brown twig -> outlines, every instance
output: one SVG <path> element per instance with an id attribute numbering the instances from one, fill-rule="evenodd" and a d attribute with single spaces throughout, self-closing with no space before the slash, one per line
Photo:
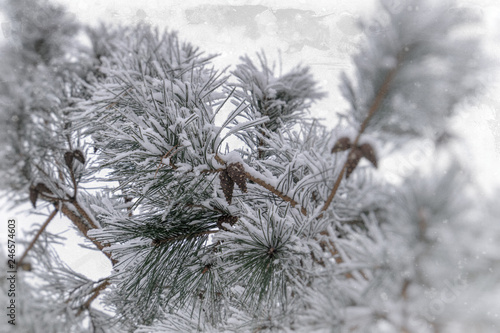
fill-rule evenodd
<path id="1" fill-rule="evenodd" d="M 17 265 L 20 266 L 22 265 L 23 261 L 38 239 L 42 233 L 55 216 L 58 211 L 57 207 L 49 216 L 42 226 L 40 228 L 33 239 L 25 250 L 18 262 Z"/>
<path id="2" fill-rule="evenodd" d="M 299 204 L 296 201 L 280 191 L 276 189 L 276 188 L 262 180 L 256 177 L 255 177 L 248 172 L 245 172 L 245 175 L 248 179 L 265 188 L 285 201 L 290 203 L 292 207 L 294 207 Z M 300 210 L 303 215 L 307 215 L 307 210 L 303 207 L 301 207 Z"/>
<path id="3" fill-rule="evenodd" d="M 264 157 L 265 152 L 263 148 L 265 143 L 263 138 L 259 138 L 258 147 L 258 159 L 263 159 Z M 262 137 L 265 137 L 266 135 L 264 131 L 262 129 L 261 132 Z"/>
<path id="4" fill-rule="evenodd" d="M 78 186 L 77 184 L 75 175 L 73 169 L 73 165 L 75 163 L 68 165 L 68 167 L 72 183 L 73 187 L 73 196 L 70 198 L 76 199 Z"/>
<path id="5" fill-rule="evenodd" d="M 88 231 L 92 228 L 97 229 L 97 226 L 93 220 L 88 214 L 80 205 L 76 199 L 76 197 L 71 197 L 56 181 L 52 183 L 60 190 L 65 192 L 68 198 L 53 197 L 44 193 L 40 193 L 41 197 L 59 206 L 62 213 L 71 220 L 76 227 L 82 232 L 84 236 L 88 239 L 102 252 L 108 257 L 113 265 L 114 265 L 118 262 L 110 256 L 112 255 L 104 251 L 105 246 L 100 242 L 88 235 Z M 51 178 L 39 164 L 34 164 L 35 167 L 48 178 Z M 81 216 L 77 214 L 67 205 L 72 204 Z M 61 169 L 58 167 L 58 171 L 61 177 Z M 76 196 L 76 187 L 74 193 Z"/>
<path id="6" fill-rule="evenodd" d="M 84 235 L 87 238 L 95 244 L 99 250 L 101 250 L 111 261 L 113 265 L 117 263 L 117 261 L 111 258 L 110 254 L 103 251 L 104 247 L 101 243 L 87 235 L 88 231 L 92 228 L 97 230 L 97 226 L 87 213 L 80 205 L 76 200 L 72 198 L 68 199 L 63 198 L 53 197 L 44 193 L 40 193 L 41 197 L 46 200 L 53 202 L 55 205 L 59 204 L 61 208 L 61 212 L 71 220 L 75 225 Z M 77 211 L 82 217 L 79 216 L 67 206 L 69 204 L 73 205 Z M 39 232 L 41 233 L 46 226 L 50 220 L 49 220 L 44 223 L 42 228 Z M 30 249 L 33 245 L 35 243 L 39 236 L 38 233 L 36 237 L 33 241 L 33 244 L 30 244 Z M 57 207 L 56 210 L 50 215 L 54 214 L 58 211 Z"/>
<path id="7" fill-rule="evenodd" d="M 127 207 L 126 208 L 128 212 L 128 217 L 132 217 L 133 216 L 132 205 L 128 205 L 128 204 L 132 202 L 133 198 L 131 197 L 126 196 L 124 199 L 125 204 L 127 204 Z"/>
<path id="8" fill-rule="evenodd" d="M 220 168 L 216 169 L 204 170 L 200 171 L 200 175 L 201 174 L 209 173 L 208 174 L 214 173 L 218 173 L 224 170 L 224 168 Z"/>
<path id="9" fill-rule="evenodd" d="M 244 172 L 246 178 L 263 187 L 271 192 L 285 201 L 290 203 L 292 207 L 298 206 L 298 202 L 293 199 L 287 195 L 277 189 L 273 186 L 267 183 L 263 180 L 254 176 L 250 173 L 247 171 Z M 219 155 L 215 155 L 216 160 L 221 164 L 226 164 L 226 163 Z M 303 215 L 307 215 L 307 210 L 303 207 L 300 208 L 301 212 Z"/>
<path id="10" fill-rule="evenodd" d="M 61 204 L 61 209 L 62 213 L 70 219 L 74 224 L 84 235 L 88 239 L 102 252 L 109 258 L 113 265 L 114 265 L 118 262 L 112 258 L 110 253 L 103 251 L 105 247 L 102 243 L 93 238 L 88 236 L 88 232 L 91 228 L 86 224 L 82 217 L 79 216 L 65 204 Z"/>
<path id="11" fill-rule="evenodd" d="M 97 225 L 95 223 L 85 210 L 82 208 L 78 202 L 78 201 L 75 200 L 70 203 L 77 209 L 77 210 L 87 222 L 90 226 L 90 227 L 94 229 L 98 229 Z"/>
<path id="12" fill-rule="evenodd" d="M 76 316 L 79 316 L 84 310 L 88 309 L 93 301 L 99 296 L 101 291 L 103 290 L 110 284 L 109 279 L 105 279 L 101 284 L 97 286 L 92 290 L 93 294 L 92 295 L 85 303 L 81 305 L 77 313 L 76 312 Z"/>
<path id="13" fill-rule="evenodd" d="M 365 130 L 369 122 L 373 116 L 379 108 L 383 100 L 386 96 L 388 92 L 389 87 L 399 68 L 402 61 L 402 52 L 398 57 L 398 61 L 396 65 L 387 75 L 372 104 L 371 105 L 367 116 L 363 122 L 355 139 L 353 143 L 352 142 L 352 147 L 357 147 L 361 136 Z M 322 209 L 322 211 L 326 211 L 330 205 L 339 187 L 342 180 L 347 167 L 347 163 L 353 154 L 355 148 L 351 148 L 349 152 L 348 156 L 337 178 L 333 188 Z"/>
<path id="14" fill-rule="evenodd" d="M 398 60 L 396 65 L 387 75 L 373 102 L 370 107 L 367 116 L 364 120 L 352 145 L 346 160 L 338 176 L 330 193 L 321 210 L 323 212 L 327 210 L 332 202 L 335 195 L 339 187 L 347 168 L 349 160 L 352 158 L 355 152 L 355 147 L 357 147 L 361 136 L 367 127 L 369 122 L 380 106 L 383 100 L 386 96 L 389 90 L 389 86 L 394 78 L 399 68 L 402 61 L 402 52 L 398 56 Z M 319 242 L 322 248 L 327 248 L 334 258 L 337 263 L 342 263 L 343 259 L 339 255 L 338 251 L 332 241 L 330 239 L 328 242 L 324 241 Z M 328 237 L 330 233 L 326 230 L 322 230 L 320 234 Z M 318 217 L 319 218 L 323 217 L 323 213 L 321 213 Z"/>

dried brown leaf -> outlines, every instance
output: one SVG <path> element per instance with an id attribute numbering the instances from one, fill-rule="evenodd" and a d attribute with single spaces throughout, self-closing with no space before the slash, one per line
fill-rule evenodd
<path id="1" fill-rule="evenodd" d="M 335 153 L 339 152 L 344 151 L 351 148 L 351 143 L 349 138 L 347 137 L 343 137 L 338 139 L 331 151 L 331 153 Z"/>
<path id="2" fill-rule="evenodd" d="M 85 158 L 83 154 L 80 150 L 77 149 L 73 151 L 73 155 L 76 160 L 77 160 L 82 164 L 86 163 L 85 162 Z"/>
<path id="3" fill-rule="evenodd" d="M 34 208 L 36 208 L 36 204 L 38 197 L 39 192 L 37 191 L 35 187 L 30 187 L 30 200 Z"/>
<path id="4" fill-rule="evenodd" d="M 43 183 L 38 183 L 35 188 L 36 191 L 40 193 L 45 193 L 52 194 L 52 191 Z"/>
<path id="5" fill-rule="evenodd" d="M 367 143 L 360 145 L 359 148 L 361 151 L 364 157 L 370 161 L 376 168 L 377 166 L 377 158 L 373 149 L 371 145 Z"/>

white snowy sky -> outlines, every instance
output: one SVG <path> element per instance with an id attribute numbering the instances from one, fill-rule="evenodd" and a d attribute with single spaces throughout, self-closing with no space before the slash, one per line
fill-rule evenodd
<path id="1" fill-rule="evenodd" d="M 52 0 L 65 5 L 78 20 L 94 24 L 101 21 L 114 24 L 132 24 L 144 21 L 162 28 L 177 30 L 182 38 L 199 46 L 208 53 L 221 53 L 215 64 L 219 69 L 238 62 L 238 58 L 246 54 L 253 55 L 263 49 L 271 62 L 278 59 L 278 49 L 282 54 L 284 71 L 299 63 L 310 65 L 317 80 L 329 94 L 328 98 L 313 107 L 313 115 L 323 119 L 328 124 L 334 124 L 336 112 L 345 110 L 346 104 L 341 98 L 337 88 L 340 71 L 350 69 L 349 55 L 356 51 L 363 32 L 355 25 L 356 17 L 369 14 L 374 7 L 375 0 L 219 0 L 206 1 L 190 0 L 149 0 L 145 1 L 93 0 L 80 1 L 62 0 Z M 500 117 L 499 113 L 500 99 L 494 95 L 499 85 L 493 79 L 487 84 L 490 91 L 470 112 L 464 112 L 458 117 L 456 129 L 458 134 L 467 138 L 464 148 L 471 153 L 470 160 L 477 172 L 478 183 L 486 190 L 493 183 L 500 184 L 500 174 L 498 166 L 500 159 Z M 75 238 L 73 244 L 60 254 L 70 265 L 94 278 L 107 275 L 111 266 L 106 258 L 82 253 L 75 245 L 80 238 Z M 488 25 L 480 31 L 490 40 L 488 45 L 499 56 L 500 37 L 497 33 L 500 8 L 499 0 L 460 1 L 461 6 L 471 7 L 483 15 Z M 412 157 L 404 156 L 396 161 L 381 163 L 389 172 L 399 174 L 411 166 L 415 161 L 426 157 L 421 151 Z M 69 221 L 63 219 L 51 222 L 51 232 L 62 232 L 73 239 L 74 233 L 68 230 Z M 43 222 L 43 217 L 25 217 L 15 212 L 2 212 L 3 220 L 13 216 L 33 222 Z M 403 8 L 405 0 L 391 0 L 395 10 Z M 6 240 L 4 227 L 0 232 L 2 241 Z"/>

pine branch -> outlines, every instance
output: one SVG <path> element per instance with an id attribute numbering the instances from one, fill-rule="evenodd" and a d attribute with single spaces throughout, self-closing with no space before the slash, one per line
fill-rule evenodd
<path id="1" fill-rule="evenodd" d="M 79 216 L 64 203 L 61 203 L 61 209 L 62 213 L 67 216 L 82 233 L 88 239 L 102 252 L 109 258 L 113 265 L 114 265 L 118 262 L 112 258 L 110 253 L 104 251 L 105 246 L 100 242 L 89 236 L 88 235 L 89 230 L 91 229 L 80 216 Z"/>
<path id="2" fill-rule="evenodd" d="M 272 193 L 276 195 L 285 201 L 290 203 L 292 207 L 298 206 L 298 202 L 291 198 L 263 180 L 253 176 L 253 175 L 246 171 L 244 172 L 245 176 L 250 180 L 270 191 Z M 307 210 L 303 207 L 301 207 L 300 210 L 303 215 L 307 215 Z"/>
<path id="3" fill-rule="evenodd" d="M 292 207 L 296 207 L 299 203 L 287 195 L 277 189 L 273 186 L 267 183 L 263 180 L 254 176 L 246 170 L 245 170 L 244 174 L 248 179 L 270 191 L 272 193 L 284 200 L 286 202 L 290 203 Z M 218 155 L 215 155 L 216 160 L 223 165 L 227 163 Z M 303 207 L 301 207 L 300 210 L 303 215 L 307 215 L 307 210 Z M 244 166 L 246 165 L 242 163 Z"/>
<path id="4" fill-rule="evenodd" d="M 185 240 L 195 238 L 206 235 L 213 234 L 214 234 L 220 231 L 220 229 L 218 230 L 210 230 L 197 233 L 172 237 L 161 239 L 156 239 L 152 241 L 152 245 L 156 246 L 161 244 L 170 242 L 174 241 Z"/>
<path id="5" fill-rule="evenodd" d="M 323 206 L 322 211 L 326 211 L 329 207 L 339 187 L 342 180 L 350 159 L 354 157 L 354 153 L 359 142 L 361 136 L 365 130 L 369 122 L 373 116 L 379 108 L 383 100 L 386 96 L 389 90 L 389 87 L 399 69 L 403 59 L 403 52 L 400 52 L 397 58 L 397 63 L 391 71 L 387 75 L 372 104 L 371 105 L 367 116 L 363 122 L 354 141 L 351 146 L 349 153 L 345 162 L 338 176 L 330 194 Z"/>
<path id="6" fill-rule="evenodd" d="M 113 265 L 117 263 L 117 261 L 111 258 L 111 254 L 103 251 L 104 247 L 100 242 L 86 235 L 91 228 L 96 229 L 98 228 L 96 224 L 86 211 L 83 209 L 76 199 L 77 190 L 77 186 L 73 171 L 69 165 L 72 178 L 74 189 L 74 197 L 72 197 L 68 194 L 66 194 L 70 199 L 65 198 L 53 197 L 45 193 L 41 193 L 41 197 L 52 202 L 58 202 L 61 206 L 61 210 L 63 214 L 67 216 L 84 235 L 88 239 L 95 244 L 97 248 L 107 256 L 111 261 Z M 73 205 L 78 212 L 83 218 L 84 220 L 78 216 L 69 208 L 65 202 Z M 48 175 L 44 171 L 39 165 L 35 165 L 37 169 L 44 173 L 47 177 Z M 62 190 L 62 188 L 55 182 L 55 186 Z"/>
<path id="7" fill-rule="evenodd" d="M 360 172 L 353 182 L 346 182 L 363 157 L 377 167 L 377 157 L 370 144 L 363 142 L 369 134 L 397 145 L 402 134 L 430 136 L 441 130 L 456 104 L 472 93 L 475 82 L 466 78 L 481 60 L 478 44 L 468 37 L 456 42 L 453 29 L 467 19 L 465 13 L 450 16 L 448 6 L 441 6 L 436 14 L 431 13 L 431 0 L 409 0 L 403 8 L 392 8 L 392 2 L 383 1 L 388 20 L 383 33 L 365 28 L 368 44 L 354 60 L 355 70 L 353 81 L 345 74 L 342 94 L 352 104 L 345 117 L 354 124 L 354 136 L 340 137 L 330 153 L 343 152 L 343 158 L 328 182 L 331 132 L 308 125 L 303 112 L 320 96 L 308 71 L 298 68 L 285 75 L 274 73 L 262 54 L 260 68 L 247 59 L 232 75 L 238 82 L 232 86 L 208 67 L 211 57 L 202 58 L 197 48 L 179 42 L 175 34 L 160 35 L 149 28 L 122 28 L 93 37 L 94 54 L 101 72 L 86 82 L 84 103 L 68 109 L 69 97 L 60 95 L 59 104 L 39 103 L 58 119 L 72 119 L 79 125 L 50 124 L 52 117 L 42 117 L 42 125 L 14 142 L 35 142 L 20 160 L 28 165 L 22 174 L 30 188 L 30 199 L 34 207 L 39 199 L 56 206 L 22 256 L 19 265 L 59 210 L 114 264 L 120 258 L 120 278 L 91 281 L 70 270 L 40 272 L 50 286 L 44 293 L 56 295 L 61 309 L 72 308 L 57 320 L 67 320 L 71 328 L 52 331 L 77 331 L 79 322 L 104 332 L 109 328 L 101 323 L 109 319 L 94 308 L 94 301 L 106 292 L 115 311 L 113 316 L 141 332 L 164 331 L 207 331 L 326 330 L 339 326 L 351 331 L 372 331 L 390 325 L 398 332 L 411 332 L 428 323 L 427 330 L 447 330 L 447 316 L 428 316 L 422 311 L 414 311 L 430 288 L 446 291 L 441 284 L 454 274 L 467 273 L 467 266 L 454 267 L 461 252 L 452 251 L 456 239 L 480 239 L 484 236 L 463 228 L 471 214 L 454 214 L 463 203 L 450 204 L 462 187 L 451 177 L 436 186 L 436 173 L 428 181 L 433 186 L 420 188 L 421 178 L 406 186 L 410 190 L 399 204 L 398 193 Z M 80 178 L 93 182 L 98 169 L 112 169 L 105 177 L 122 193 L 107 195 L 106 188 L 96 198 L 81 197 Z M 83 154 L 73 151 L 72 139 L 94 142 L 100 153 L 83 174 L 73 163 L 74 158 L 84 165 Z M 230 135 L 237 135 L 250 149 L 219 156 L 221 143 Z M 215 126 L 214 116 L 233 95 L 237 106 L 222 126 Z M 494 267 L 494 255 L 483 254 L 478 262 Z M 446 266 L 439 270 L 425 270 L 436 257 Z M 460 314 L 460 304 L 446 304 L 446 313 Z M 39 93 L 28 100 L 28 110 L 38 108 Z M 464 296 L 474 296 L 475 275 L 467 283 L 471 288 Z M 236 185 L 242 193 L 238 203 L 231 205 Z M 420 17 L 415 8 L 430 8 Z M 45 159 L 58 155 L 55 164 Z M 8 95 L 32 96 L 16 91 Z M 476 318 L 467 316 L 471 328 Z M 45 310 L 53 304 L 40 302 Z M 483 308 L 496 298 L 494 293 Z M 39 257 L 49 263 L 51 256 Z M 458 235 L 449 238 L 449 229 Z M 225 127 L 229 134 L 220 138 Z"/>
<path id="8" fill-rule="evenodd" d="M 69 199 L 56 197 L 51 196 L 52 192 L 48 194 L 44 192 L 40 194 L 43 199 L 50 201 L 56 204 L 59 203 L 62 213 L 67 216 L 84 235 L 88 239 L 94 243 L 98 249 L 106 255 L 111 261 L 113 265 L 117 263 L 117 261 L 111 258 L 111 255 L 103 250 L 105 246 L 104 246 L 98 241 L 92 238 L 87 235 L 89 230 L 98 228 L 96 224 L 86 211 L 82 207 L 77 200 L 71 197 Z M 71 204 L 77 211 L 81 216 L 80 217 L 73 211 L 68 207 L 68 204 Z M 41 233 L 46 226 L 50 220 L 47 220 L 42 228 L 39 232 Z M 36 240 L 39 236 L 39 233 L 35 238 L 29 248 L 31 248 Z M 50 215 L 55 214 L 58 210 L 57 207 L 56 210 Z M 60 190 L 62 188 L 56 184 L 55 184 Z"/>
<path id="9" fill-rule="evenodd" d="M 371 105 L 367 116 L 364 120 L 353 143 L 350 146 L 350 150 L 346 160 L 337 178 L 330 194 L 324 204 L 321 210 L 323 212 L 327 210 L 332 202 L 335 195 L 339 187 L 351 159 L 355 157 L 354 155 L 358 146 L 359 141 L 369 122 L 380 106 L 383 100 L 386 96 L 389 90 L 389 87 L 399 69 L 403 59 L 403 54 L 401 51 L 397 58 L 397 62 L 393 69 L 387 74 L 383 83 Z M 320 246 L 324 249 L 328 249 L 337 264 L 344 262 L 344 261 L 337 250 L 334 243 L 330 240 L 327 242 L 323 240 L 320 242 Z M 319 234 L 328 237 L 330 233 L 326 230 L 322 230 Z M 321 213 L 318 217 L 319 218 L 323 217 L 323 213 Z"/>
<path id="10" fill-rule="evenodd" d="M 28 246 L 25 250 L 18 262 L 17 265 L 20 266 L 22 265 L 23 261 L 38 239 L 42 233 L 55 216 L 58 211 L 57 207 L 49 216 L 42 226 L 40 228 Z"/>
<path id="11" fill-rule="evenodd" d="M 79 201 L 73 200 L 75 201 L 71 201 L 71 203 L 77 210 L 87 222 L 90 226 L 90 227 L 94 229 L 98 229 L 98 228 L 96 224 L 86 211 L 84 210 L 78 202 Z"/>

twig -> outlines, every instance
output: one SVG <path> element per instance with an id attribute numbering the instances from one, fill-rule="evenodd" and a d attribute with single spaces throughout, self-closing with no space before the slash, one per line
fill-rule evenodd
<path id="1" fill-rule="evenodd" d="M 114 265 L 118 262 L 110 256 L 112 255 L 102 250 L 106 247 L 98 241 L 88 236 L 88 231 L 92 228 L 97 229 L 97 225 L 95 223 L 90 217 L 86 211 L 82 208 L 76 199 L 71 197 L 60 185 L 55 182 L 53 184 L 59 189 L 65 192 L 69 199 L 64 198 L 54 197 L 41 193 L 41 197 L 52 202 L 56 202 L 60 205 L 62 213 L 71 220 L 76 227 L 82 232 L 84 236 L 88 239 L 102 252 L 109 258 L 113 265 Z M 37 164 L 34 166 L 42 173 L 50 179 L 50 176 Z M 82 217 L 78 216 L 75 212 L 68 207 L 68 204 L 72 204 L 78 212 Z M 87 222 L 87 224 L 85 223 L 84 218 Z"/>
<path id="2" fill-rule="evenodd" d="M 78 202 L 78 201 L 75 200 L 70 203 L 77 209 L 77 210 L 93 229 L 98 229 L 97 225 L 95 223 L 91 217 L 88 214 L 80 205 Z"/>
<path id="3" fill-rule="evenodd" d="M 220 168 L 216 169 L 204 170 L 200 171 L 200 175 L 201 174 L 209 173 L 208 174 L 214 173 L 218 173 L 224 170 L 224 168 Z"/>
<path id="4" fill-rule="evenodd" d="M 263 180 L 253 176 L 249 172 L 245 171 L 245 176 L 250 180 L 265 188 L 285 201 L 290 203 L 292 207 L 294 207 L 299 204 L 298 203 L 298 202 L 291 198 Z M 301 207 L 300 210 L 303 215 L 307 215 L 307 210 L 303 207 Z"/>
<path id="5" fill-rule="evenodd" d="M 71 179 L 73 186 L 74 191 L 72 199 L 76 199 L 77 195 L 77 191 L 78 187 L 75 176 L 72 165 L 69 168 Z"/>
<path id="6" fill-rule="evenodd" d="M 347 167 L 347 165 L 352 155 L 353 155 L 358 144 L 361 136 L 365 130 L 370 120 L 379 108 L 389 89 L 389 86 L 397 72 L 402 61 L 402 52 L 398 56 L 398 60 L 396 66 L 388 73 L 370 108 L 367 117 L 365 118 L 353 143 L 346 160 L 335 182 L 331 192 L 324 204 L 321 210 L 323 212 L 327 210 L 332 202 L 342 180 Z M 329 251 L 335 259 L 336 263 L 342 263 L 343 259 L 339 255 L 338 251 L 332 241 L 330 240 L 327 242 L 323 241 L 319 242 L 322 248 L 328 248 Z M 330 233 L 326 230 L 322 230 L 320 234 L 328 237 Z M 321 213 L 318 217 L 319 218 L 323 217 L 323 213 Z"/>
<path id="7" fill-rule="evenodd" d="M 110 284 L 109 279 L 105 279 L 104 282 L 103 282 L 92 290 L 93 292 L 92 296 L 82 305 L 81 304 L 80 308 L 75 316 L 79 316 L 84 310 L 88 309 L 93 301 L 99 296 L 101 291 L 102 291 Z"/>
<path id="8" fill-rule="evenodd" d="M 361 136 L 365 130 L 369 122 L 378 109 L 379 109 L 380 105 L 387 94 L 389 89 L 389 86 L 398 70 L 402 61 L 402 52 L 398 56 L 398 61 L 396 65 L 387 75 L 370 108 L 367 116 L 363 122 L 355 139 L 352 145 L 352 147 L 338 177 L 337 178 L 333 188 L 322 209 L 322 211 L 326 211 L 330 205 L 339 187 L 346 169 L 347 168 L 347 164 L 354 152 L 359 142 Z"/>
<path id="9" fill-rule="evenodd" d="M 61 204 L 61 209 L 62 213 L 67 216 L 84 235 L 88 239 L 102 252 L 109 258 L 113 265 L 114 265 L 118 262 L 112 258 L 110 253 L 103 251 L 105 247 L 102 243 L 93 238 L 88 236 L 88 232 L 91 228 L 84 223 L 83 218 L 79 216 L 65 204 Z"/>
<path id="10" fill-rule="evenodd" d="M 127 208 L 128 213 L 128 217 L 132 217 L 133 216 L 132 205 L 127 205 L 126 210 Z M 127 204 L 131 202 L 132 202 L 133 198 L 131 197 L 126 196 L 125 198 L 124 196 L 124 200 L 125 204 Z"/>
<path id="11" fill-rule="evenodd" d="M 263 138 L 259 138 L 258 147 L 258 158 L 263 160 L 265 152 L 263 148 L 264 146 L 264 140 Z M 264 131 L 262 130 L 261 129 L 261 134 L 264 138 L 266 136 Z"/>
<path id="12" fill-rule="evenodd" d="M 18 262 L 16 265 L 21 266 L 23 261 L 38 239 L 42 233 L 46 228 L 51 221 L 55 216 L 58 211 L 57 207 L 49 216 L 42 226 L 40 228 L 33 239 L 25 250 Z"/>
<path id="13" fill-rule="evenodd" d="M 273 186 L 267 183 L 263 180 L 254 176 L 250 173 L 247 171 L 245 171 L 245 177 L 257 184 L 265 188 L 271 192 L 285 201 L 290 203 L 292 207 L 298 206 L 298 202 L 293 199 L 280 191 Z M 215 160 L 216 158 L 217 162 L 223 165 L 227 163 L 218 155 L 215 155 Z M 303 215 L 307 215 L 307 210 L 303 207 L 301 207 L 301 212 Z"/>
<path id="14" fill-rule="evenodd" d="M 68 194 L 66 192 L 57 182 L 53 181 L 52 184 L 60 190 L 66 193 L 67 198 L 53 197 L 44 193 L 40 193 L 40 194 L 45 200 L 52 201 L 56 201 L 71 202 L 75 200 Z M 39 171 L 47 177 L 47 179 L 51 179 L 51 176 L 46 173 L 38 164 L 34 164 L 34 165 L 38 170 Z M 64 178 L 61 172 L 60 168 L 58 168 L 59 177 L 61 181 L 64 181 Z"/>

